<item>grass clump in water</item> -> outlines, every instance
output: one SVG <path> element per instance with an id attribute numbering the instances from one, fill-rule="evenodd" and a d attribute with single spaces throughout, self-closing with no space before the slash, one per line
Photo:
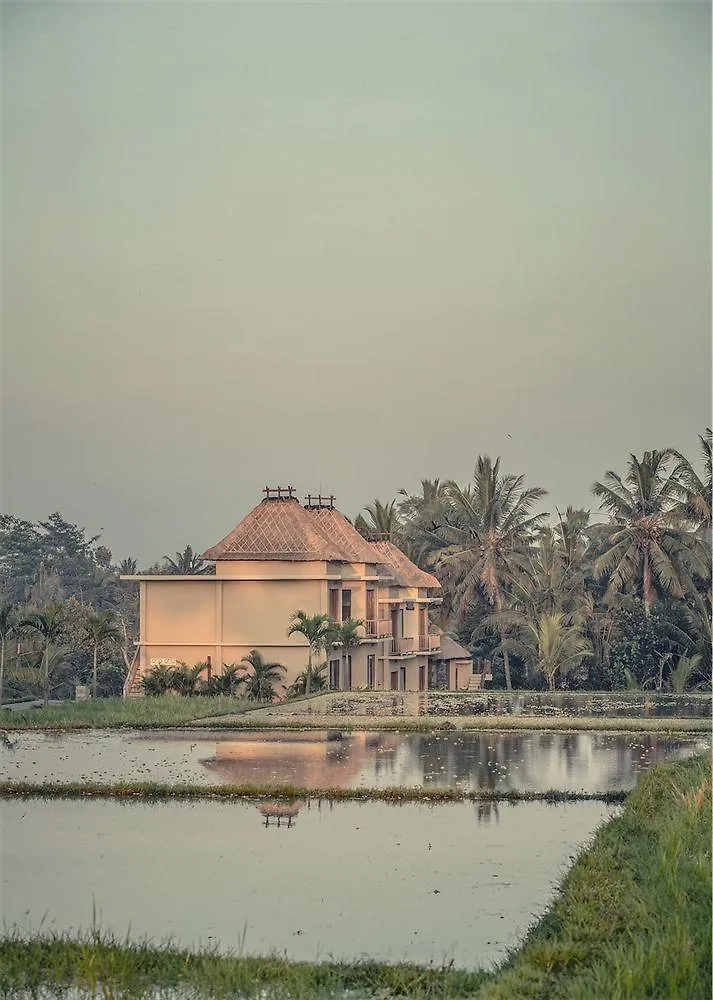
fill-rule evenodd
<path id="1" fill-rule="evenodd" d="M 594 1000 L 660 998 L 668 1000 L 709 1000 L 711 991 L 711 760 L 700 757 L 658 767 L 641 778 L 621 815 L 604 826 L 566 878 L 556 902 L 493 981 L 483 988 L 483 1000 Z"/>
<path id="2" fill-rule="evenodd" d="M 17 710 L 3 709 L 0 713 L 0 729 L 10 730 L 27 729 L 60 729 L 163 728 L 185 725 L 196 719 L 231 714 L 238 714 L 261 707 L 259 703 L 229 696 L 185 697 L 167 695 L 160 697 L 130 698 L 111 698 L 81 701 L 70 701 L 44 707 Z"/>

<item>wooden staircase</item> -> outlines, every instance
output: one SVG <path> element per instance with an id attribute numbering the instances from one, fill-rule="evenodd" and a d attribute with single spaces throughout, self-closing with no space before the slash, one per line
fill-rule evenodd
<path id="1" fill-rule="evenodd" d="M 140 665 L 137 657 L 132 665 L 128 675 L 124 683 L 123 692 L 123 697 L 128 698 L 133 698 L 144 697 L 144 692 L 141 675 L 139 669 Z"/>
<path id="2" fill-rule="evenodd" d="M 477 691 L 482 690 L 483 686 L 483 675 L 479 673 L 472 673 L 470 676 L 467 691 Z"/>

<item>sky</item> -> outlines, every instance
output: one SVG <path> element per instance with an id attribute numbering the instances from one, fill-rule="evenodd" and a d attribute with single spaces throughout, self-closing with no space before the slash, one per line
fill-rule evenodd
<path id="1" fill-rule="evenodd" d="M 672 445 L 693 456 L 711 416 L 711 5 L 685 2 L 386 3 L 2 2 L 2 510 L 35 520 L 55 510 L 101 536 L 117 560 L 132 554 L 144 566 L 190 543 L 201 551 L 220 539 L 257 503 L 266 484 L 333 494 L 346 515 L 435 476 L 467 482 L 479 453 L 501 457 L 502 468 L 550 491 L 544 508 L 595 505 L 590 486 L 610 468 L 623 472 L 630 452 Z"/>

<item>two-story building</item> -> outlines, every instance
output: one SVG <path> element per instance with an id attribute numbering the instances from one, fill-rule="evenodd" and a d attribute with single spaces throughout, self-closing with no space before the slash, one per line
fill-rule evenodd
<path id="1" fill-rule="evenodd" d="M 439 580 L 414 565 L 390 540 L 367 541 L 334 506 L 334 498 L 309 497 L 303 506 L 290 488 L 265 489 L 266 496 L 230 533 L 202 554 L 204 559 L 215 562 L 215 575 L 136 575 L 140 590 L 140 632 L 138 656 L 124 692 L 141 694 L 141 678 L 156 665 L 207 662 L 216 674 L 227 664 L 238 663 L 253 649 L 258 649 L 265 660 L 285 666 L 284 685 L 288 686 L 307 665 L 306 641 L 300 635 L 287 636 L 289 621 L 297 609 L 311 615 L 324 612 L 337 621 L 361 619 L 360 644 L 348 650 L 333 649 L 329 655 L 329 686 L 341 689 L 424 690 L 428 687 L 430 658 L 443 659 L 440 633 L 429 627 L 428 606 L 441 601 Z M 461 655 L 449 674 L 452 687 L 467 687 L 470 670 Z"/>

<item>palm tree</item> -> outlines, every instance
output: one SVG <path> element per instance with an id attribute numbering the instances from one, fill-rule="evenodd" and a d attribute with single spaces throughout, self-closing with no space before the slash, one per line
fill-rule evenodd
<path id="1" fill-rule="evenodd" d="M 430 568 L 435 554 L 444 545 L 438 531 L 448 522 L 448 485 L 437 478 L 433 480 L 425 479 L 421 481 L 421 493 L 410 495 L 403 489 L 399 491 L 399 495 L 405 498 L 398 504 L 398 511 L 402 521 L 399 546 L 412 561 L 424 568 Z"/>
<path id="2" fill-rule="evenodd" d="M 345 669 L 349 664 L 349 655 L 351 650 L 359 646 L 362 641 L 359 630 L 364 624 L 363 620 L 359 619 L 348 618 L 342 621 L 338 626 L 338 630 L 335 634 L 335 640 L 334 644 L 341 648 L 341 653 Z M 349 674 L 349 688 L 351 688 L 351 671 Z M 342 676 L 346 678 L 346 670 L 343 670 Z"/>
<path id="3" fill-rule="evenodd" d="M 145 694 L 149 696 L 159 696 L 164 694 L 172 689 L 174 674 L 174 669 L 164 665 L 160 665 L 153 668 L 142 677 L 142 684 Z"/>
<path id="4" fill-rule="evenodd" d="M 213 569 L 212 565 L 204 561 L 198 554 L 194 552 L 191 546 L 187 545 L 183 552 L 175 552 L 175 560 L 168 556 L 163 556 L 167 564 L 166 570 L 169 574 L 180 575 L 205 575 L 211 573 Z"/>
<path id="5" fill-rule="evenodd" d="M 306 670 L 297 675 L 292 685 L 289 687 L 287 692 L 288 696 L 298 696 L 309 694 L 312 690 L 316 691 L 323 690 L 327 685 L 326 671 L 328 663 L 324 662 L 319 667 L 313 667 L 309 666 Z"/>
<path id="6" fill-rule="evenodd" d="M 246 679 L 246 697 L 250 700 L 261 700 L 270 701 L 274 700 L 276 694 L 274 685 L 280 681 L 285 671 L 285 667 L 279 663 L 265 662 L 258 650 L 252 649 L 240 662 L 249 664 L 249 670 Z"/>
<path id="7" fill-rule="evenodd" d="M 613 471 L 608 471 L 603 482 L 596 482 L 591 490 L 600 500 L 600 506 L 609 513 L 611 520 L 608 548 L 595 562 L 594 570 L 596 577 L 608 577 L 605 600 L 610 601 L 619 593 L 632 589 L 641 593 L 645 607 L 648 613 L 659 593 L 680 598 L 694 589 L 692 574 L 706 578 L 708 568 L 674 509 L 681 485 L 669 466 L 675 453 L 668 449 L 645 452 L 641 461 L 634 455 L 630 455 L 627 472 L 623 478 Z"/>
<path id="8" fill-rule="evenodd" d="M 130 557 L 122 560 L 119 566 L 119 571 L 120 575 L 125 575 L 129 576 L 137 574 L 137 560 Z"/>
<path id="9" fill-rule="evenodd" d="M 378 535 L 393 541 L 398 538 L 401 526 L 396 500 L 391 501 L 384 504 L 379 499 L 375 499 L 372 503 L 363 508 L 368 516 L 366 519 L 360 512 L 355 521 L 355 528 L 366 537 Z"/>
<path id="10" fill-rule="evenodd" d="M 547 678 L 549 691 L 555 691 L 555 677 L 563 675 L 580 664 L 583 659 L 592 653 L 592 648 L 582 631 L 581 623 L 575 615 L 566 615 L 560 611 L 535 616 L 506 611 L 492 617 L 505 621 L 515 629 L 515 635 L 507 638 L 500 644 L 503 652 L 508 648 L 532 663 Z"/>
<path id="11" fill-rule="evenodd" d="M 238 672 L 244 668 L 234 664 L 224 664 L 222 674 L 214 675 L 213 679 L 214 689 L 216 693 L 221 694 L 231 695 L 235 694 L 238 688 L 245 680 L 245 675 L 241 676 Z"/>
<path id="12" fill-rule="evenodd" d="M 23 618 L 18 626 L 25 633 L 36 636 L 41 640 L 42 648 L 42 672 L 43 704 L 47 706 L 49 699 L 50 657 L 51 647 L 55 646 L 63 634 L 65 625 L 63 617 L 63 607 L 59 604 L 51 604 L 42 612 L 35 612 Z"/>
<path id="13" fill-rule="evenodd" d="M 710 543 L 711 523 L 711 500 L 713 489 L 713 467 L 712 452 L 713 436 L 711 428 L 707 428 L 704 435 L 699 435 L 703 464 L 703 479 L 696 471 L 690 462 L 678 451 L 671 452 L 679 460 L 672 474 L 679 482 L 681 489 L 677 513 L 696 526 Z"/>
<path id="14" fill-rule="evenodd" d="M 196 664 L 190 668 L 186 663 L 182 662 L 173 669 L 171 679 L 171 688 L 183 697 L 188 697 L 195 694 L 199 678 L 201 674 L 206 668 L 206 664 L 202 662 Z"/>
<path id="15" fill-rule="evenodd" d="M 116 614 L 110 610 L 106 610 L 88 615 L 85 624 L 86 633 L 93 649 L 92 686 L 92 697 L 97 698 L 98 680 L 98 658 L 99 648 L 106 643 L 119 643 L 123 637 L 116 620 Z"/>
<path id="16" fill-rule="evenodd" d="M 505 608 L 508 587 L 524 570 L 534 534 L 541 526 L 546 514 L 532 514 L 533 507 L 547 492 L 542 488 L 524 486 L 524 477 L 500 473 L 500 459 L 494 462 L 487 456 L 478 456 L 472 484 L 463 489 L 450 480 L 447 486 L 449 521 L 440 531 L 447 544 L 440 552 L 436 564 L 452 575 L 450 583 L 455 591 L 454 604 L 457 615 L 463 617 L 476 592 L 480 592 L 498 613 Z M 512 690 L 508 650 L 504 650 L 505 677 L 507 690 Z"/>
<path id="17" fill-rule="evenodd" d="M 15 632 L 17 627 L 16 614 L 16 606 L 9 602 L 0 605 L 0 707 L 2 707 L 5 670 L 5 648 L 6 642 Z"/>
<path id="18" fill-rule="evenodd" d="M 335 633 L 339 626 L 326 614 L 317 614 L 310 616 L 299 610 L 294 612 L 290 620 L 287 635 L 300 634 L 307 640 L 309 649 L 307 670 L 305 674 L 306 686 L 305 695 L 310 693 L 313 674 L 313 655 L 318 656 L 320 650 L 327 650 L 328 646 L 333 645 Z"/>

